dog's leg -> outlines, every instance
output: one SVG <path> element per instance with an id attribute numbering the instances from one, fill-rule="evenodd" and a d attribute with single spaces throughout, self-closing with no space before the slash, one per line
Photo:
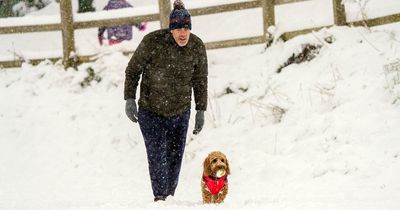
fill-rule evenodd
<path id="1" fill-rule="evenodd" d="M 208 193 L 204 193 L 203 196 L 203 203 L 208 204 L 212 203 L 212 195 Z"/>
<path id="2" fill-rule="evenodd" d="M 202 192 L 203 202 L 204 204 L 208 204 L 212 202 L 212 194 L 209 192 L 204 188 L 202 188 Z"/>
<path id="3" fill-rule="evenodd" d="M 214 203 L 222 203 L 223 202 L 223 198 L 222 194 L 218 194 L 215 196 L 215 200 Z"/>
<path id="4" fill-rule="evenodd" d="M 215 196 L 217 196 L 216 199 L 215 203 L 220 203 L 224 202 L 224 200 L 228 192 L 228 188 L 227 185 L 223 187 L 218 195 Z"/>

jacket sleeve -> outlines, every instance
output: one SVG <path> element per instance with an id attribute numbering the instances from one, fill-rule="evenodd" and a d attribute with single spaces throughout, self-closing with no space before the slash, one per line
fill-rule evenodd
<path id="1" fill-rule="evenodd" d="M 196 106 L 196 110 L 201 110 L 205 111 L 207 108 L 208 78 L 207 79 L 208 73 L 208 67 L 207 56 L 205 46 L 202 41 L 200 44 L 199 51 L 199 59 L 196 65 L 195 64 L 194 74 L 192 80 L 194 95 L 195 102 Z"/>
<path id="2" fill-rule="evenodd" d="M 149 61 L 149 42 L 148 37 L 147 39 L 146 35 L 135 51 L 126 68 L 125 73 L 124 99 L 126 100 L 131 98 L 136 99 L 136 92 L 139 80 L 141 75 Z"/>

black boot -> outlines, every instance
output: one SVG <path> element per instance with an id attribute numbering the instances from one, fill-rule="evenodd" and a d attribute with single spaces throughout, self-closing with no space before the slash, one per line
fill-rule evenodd
<path id="1" fill-rule="evenodd" d="M 166 196 L 155 196 L 154 201 L 154 202 L 161 201 L 165 201 L 166 200 Z"/>

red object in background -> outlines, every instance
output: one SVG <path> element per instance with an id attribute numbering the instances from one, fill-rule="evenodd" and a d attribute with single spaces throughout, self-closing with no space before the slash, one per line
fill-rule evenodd
<path id="1" fill-rule="evenodd" d="M 110 39 L 109 38 L 108 43 L 110 46 L 113 45 L 121 43 L 121 42 L 125 40 L 119 39 Z M 101 44 L 102 46 L 105 39 L 103 36 L 99 36 L 98 38 L 100 46 Z"/>
<path id="2" fill-rule="evenodd" d="M 138 28 L 140 32 L 141 31 L 145 31 L 147 28 L 147 22 L 144 22 L 140 23 Z"/>
<path id="3" fill-rule="evenodd" d="M 113 45 L 121 43 L 123 40 L 121 39 L 115 39 L 117 40 L 113 39 L 109 39 L 109 44 L 110 46 Z"/>
<path id="4" fill-rule="evenodd" d="M 101 45 L 103 45 L 104 36 L 103 38 L 103 36 L 99 36 L 98 38 L 100 46 Z"/>

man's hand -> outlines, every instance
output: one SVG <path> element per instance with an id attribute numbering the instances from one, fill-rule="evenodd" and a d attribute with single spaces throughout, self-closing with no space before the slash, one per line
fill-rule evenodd
<path id="1" fill-rule="evenodd" d="M 131 121 L 135 123 L 139 122 L 138 121 L 138 115 L 137 106 L 135 100 L 136 99 L 131 98 L 129 99 L 127 99 L 126 102 L 125 110 L 126 114 Z"/>
<path id="2" fill-rule="evenodd" d="M 195 117 L 195 126 L 193 132 L 193 134 L 197 135 L 202 130 L 204 123 L 204 111 L 200 110 L 198 110 Z"/>

